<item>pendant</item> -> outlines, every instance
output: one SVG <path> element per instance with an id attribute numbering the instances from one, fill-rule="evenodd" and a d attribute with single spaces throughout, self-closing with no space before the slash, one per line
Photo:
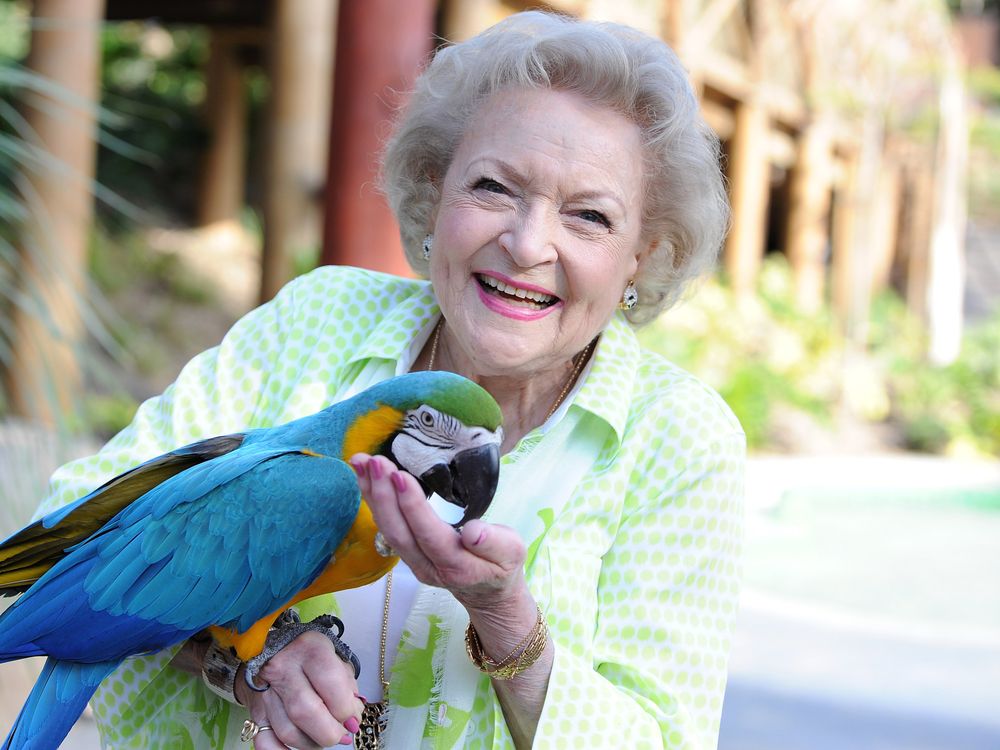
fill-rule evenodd
<path id="1" fill-rule="evenodd" d="M 384 701 L 365 704 L 358 732 L 355 737 L 355 749 L 360 750 L 377 750 L 380 746 L 380 738 L 386 724 L 386 706 Z"/>

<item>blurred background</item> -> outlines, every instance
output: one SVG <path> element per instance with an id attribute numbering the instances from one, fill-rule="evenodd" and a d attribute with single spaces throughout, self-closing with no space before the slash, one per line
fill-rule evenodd
<path id="1" fill-rule="evenodd" d="M 55 465 L 93 449 L 129 421 L 139 401 L 164 389 L 191 355 L 216 343 L 235 320 L 294 276 L 323 263 L 347 263 L 407 274 L 393 222 L 374 186 L 378 149 L 418 67 L 436 44 L 466 38 L 512 12 L 534 6 L 630 24 L 668 40 L 685 63 L 708 122 L 723 141 L 734 216 L 718 273 L 641 333 L 644 343 L 713 384 L 739 415 L 749 440 L 745 586 L 719 745 L 724 750 L 860 749 L 995 750 L 1000 747 L 1000 179 L 1000 19 L 996 0 L 565 0 L 547 3 L 486 0 L 0 0 L 0 538 L 27 521 Z M 2 666 L 0 729 L 5 734 L 30 685 L 31 665 Z M 96 733 L 86 715 L 73 734 L 72 747 L 97 747 Z"/>

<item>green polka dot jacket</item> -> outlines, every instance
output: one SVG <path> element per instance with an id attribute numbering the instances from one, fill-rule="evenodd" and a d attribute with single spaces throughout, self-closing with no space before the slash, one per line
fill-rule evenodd
<path id="1" fill-rule="evenodd" d="M 528 434 L 503 461 L 501 485 L 489 520 L 513 524 L 529 544 L 525 576 L 549 623 L 557 651 L 534 746 L 545 748 L 621 747 L 715 749 L 739 591 L 745 439 L 739 425 L 719 396 L 692 376 L 640 347 L 631 329 L 617 314 L 602 335 L 586 377 L 554 420 Z M 350 268 L 323 267 L 288 284 L 275 299 L 239 320 L 219 346 L 194 358 L 162 395 L 142 403 L 133 422 L 95 456 L 67 464 L 55 473 L 42 511 L 68 503 L 125 469 L 179 445 L 213 435 L 281 423 L 322 409 L 380 361 L 394 365 L 440 314 L 429 284 Z M 513 748 L 492 684 L 463 658 L 461 616 L 433 590 L 418 598 L 400 644 L 392 679 L 391 747 Z M 92 703 L 105 748 L 237 748 L 245 710 L 214 697 L 197 678 L 169 667 L 172 651 L 130 659 L 101 686 Z M 314 602 L 311 609 L 336 609 L 336 601 Z"/>

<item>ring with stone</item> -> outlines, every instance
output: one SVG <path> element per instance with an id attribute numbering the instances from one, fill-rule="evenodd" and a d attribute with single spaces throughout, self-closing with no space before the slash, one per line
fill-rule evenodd
<path id="1" fill-rule="evenodd" d="M 240 737 L 242 742 L 251 742 L 260 732 L 267 731 L 273 731 L 271 726 L 265 725 L 260 725 L 251 719 L 248 719 L 244 722 Z"/>
<path id="2" fill-rule="evenodd" d="M 383 557 L 390 557 L 396 554 L 392 547 L 386 541 L 380 530 L 374 537 L 374 546 L 377 553 Z"/>

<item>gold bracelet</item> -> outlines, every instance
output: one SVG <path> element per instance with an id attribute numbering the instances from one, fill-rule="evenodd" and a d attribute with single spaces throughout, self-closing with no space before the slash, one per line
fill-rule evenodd
<path id="1" fill-rule="evenodd" d="M 533 627 L 509 654 L 498 662 L 489 657 L 483 649 L 477 632 L 471 622 L 467 627 L 465 640 L 467 653 L 473 664 L 482 672 L 489 675 L 492 679 L 509 680 L 524 672 L 536 662 L 544 651 L 548 641 L 549 632 L 541 609 L 537 607 L 537 618 Z"/>

